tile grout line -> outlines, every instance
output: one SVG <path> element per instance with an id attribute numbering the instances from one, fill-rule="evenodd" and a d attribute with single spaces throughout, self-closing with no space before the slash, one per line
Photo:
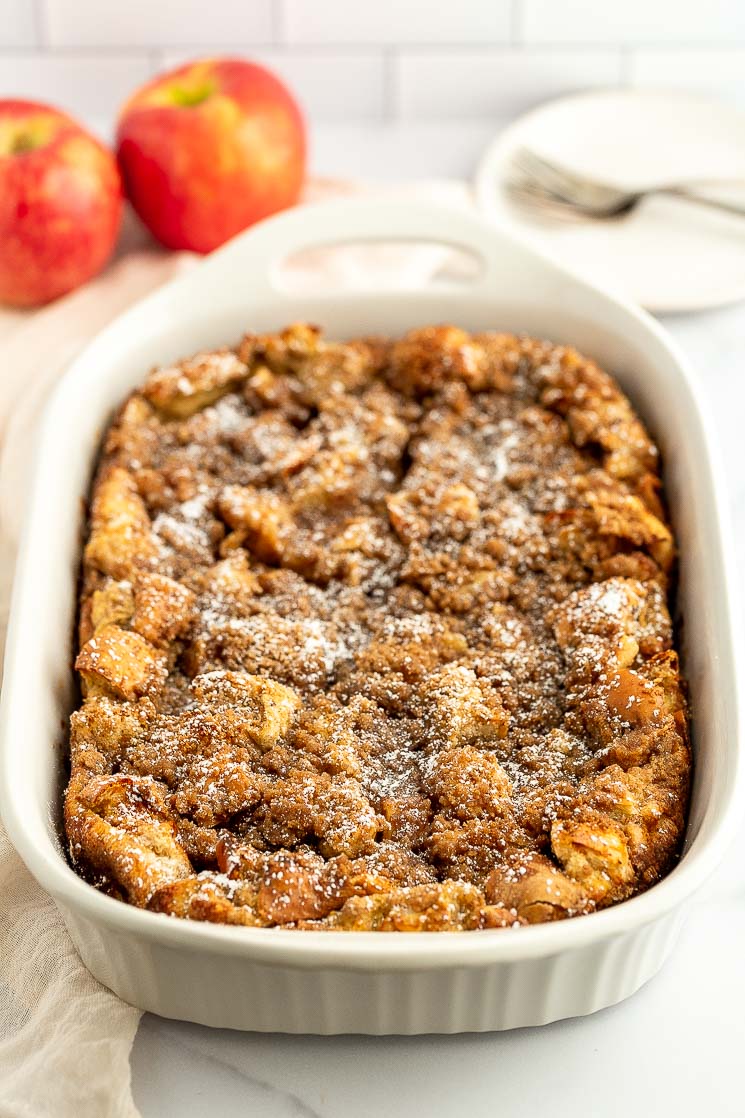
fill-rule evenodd
<path id="1" fill-rule="evenodd" d="M 524 46 L 523 21 L 522 0 L 511 0 L 511 5 L 509 19 L 510 43 L 514 46 Z"/>
<path id="2" fill-rule="evenodd" d="M 383 123 L 390 124 L 395 123 L 400 117 L 401 104 L 400 71 L 398 52 L 393 48 L 387 48 L 382 51 L 383 71 L 383 92 L 382 115 Z"/>
<path id="3" fill-rule="evenodd" d="M 348 43 L 328 42 L 300 43 L 287 41 L 283 31 L 278 29 L 282 39 L 238 40 L 230 44 L 208 39 L 198 43 L 174 40 L 166 43 L 81 43 L 49 44 L 46 23 L 43 17 L 44 0 L 33 0 L 38 39 L 36 46 L 0 46 L 0 55 L 23 55 L 41 54 L 56 57 L 79 55 L 146 54 L 151 51 L 192 50 L 196 53 L 205 49 L 277 50 L 289 55 L 338 54 L 379 54 L 390 50 L 417 55 L 438 54 L 496 53 L 512 50 L 529 53 L 554 52 L 558 55 L 569 53 L 584 54 L 603 52 L 619 52 L 656 51 L 673 58 L 676 54 L 695 54 L 718 53 L 734 55 L 745 52 L 745 42 L 726 42 L 704 41 L 670 43 L 663 40 L 647 40 L 634 43 L 622 43 L 607 41 L 575 42 L 526 41 L 522 38 L 489 42 L 459 43 L 409 43 L 356 41 Z"/>
<path id="4" fill-rule="evenodd" d="M 33 0 L 32 5 L 32 19 L 36 41 L 38 46 L 41 51 L 47 51 L 49 47 L 49 38 L 48 15 L 46 7 L 45 0 Z"/>
<path id="5" fill-rule="evenodd" d="M 37 47 L 28 47 L 16 48 L 8 46 L 0 46 L 0 57 L 22 60 L 41 60 L 60 61 L 82 59 L 88 60 L 99 58 L 104 61 L 114 59 L 142 60 L 148 59 L 152 54 L 175 48 L 141 45 L 143 46 L 129 46 L 111 47 L 65 47 L 61 48 Z M 198 49 L 188 47 L 178 49 Z"/>
<path id="6" fill-rule="evenodd" d="M 273 44 L 276 46 L 281 45 L 286 47 L 288 38 L 287 31 L 287 13 L 284 0 L 270 0 L 271 8 L 271 31 Z"/>

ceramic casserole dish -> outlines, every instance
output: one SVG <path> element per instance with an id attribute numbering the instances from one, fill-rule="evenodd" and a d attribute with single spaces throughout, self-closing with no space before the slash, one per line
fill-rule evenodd
<path id="1" fill-rule="evenodd" d="M 708 425 L 685 361 L 660 327 L 646 314 L 587 284 L 507 234 L 466 213 L 424 205 L 348 201 L 298 209 L 259 225 L 119 318 L 80 355 L 59 385 L 43 417 L 12 602 L 0 727 L 0 806 L 10 837 L 33 874 L 54 898 L 86 967 L 128 1003 L 165 1016 L 244 1030 L 374 1034 L 479 1031 L 534 1025 L 598 1010 L 630 995 L 657 972 L 674 945 L 690 896 L 718 862 L 733 834 L 743 797 L 737 681 L 733 553 L 726 521 L 726 496 Z M 321 323 L 329 336 L 343 338 L 376 333 L 395 335 L 419 325 L 450 321 L 469 330 L 502 329 L 571 343 L 613 373 L 653 432 L 664 457 L 667 494 L 681 553 L 678 610 L 682 618 L 683 669 L 690 684 L 696 776 L 684 855 L 671 873 L 647 892 L 605 911 L 557 923 L 461 934 L 316 932 L 234 927 L 172 919 L 128 906 L 95 890 L 74 873 L 64 856 L 61 823 L 66 721 L 75 699 L 71 658 L 83 509 L 98 445 L 113 410 L 152 366 L 239 337 L 244 330 L 271 331 L 298 319 Z M 418 290 L 289 290 L 280 265 L 290 254 L 328 244 L 405 240 L 452 245 L 474 256 L 479 266 L 467 281 L 443 280 Z"/>

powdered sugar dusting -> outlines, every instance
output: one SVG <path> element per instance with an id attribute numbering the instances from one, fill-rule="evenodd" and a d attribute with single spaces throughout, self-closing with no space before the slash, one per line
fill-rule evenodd
<path id="1" fill-rule="evenodd" d="M 85 705 L 73 718 L 73 773 L 83 781 L 72 795 L 68 826 L 75 860 L 107 868 L 98 882 L 135 902 L 176 915 L 245 924 L 406 930 L 490 928 L 578 914 L 626 896 L 666 866 L 682 826 L 688 764 L 666 593 L 669 562 L 656 497 L 656 453 L 624 397 L 596 366 L 563 348 L 507 335 L 468 335 L 454 327 L 428 328 L 399 342 L 327 343 L 312 326 L 301 326 L 157 371 L 130 403 L 129 417 L 110 435 L 103 470 L 116 465 L 127 483 L 94 525 L 86 561 L 81 627 L 91 682 Z M 100 820 L 112 827 L 107 848 L 100 847 Z"/>

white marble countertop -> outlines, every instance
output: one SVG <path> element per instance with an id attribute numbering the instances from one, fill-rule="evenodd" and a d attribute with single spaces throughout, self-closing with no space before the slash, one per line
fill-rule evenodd
<path id="1" fill-rule="evenodd" d="M 745 878 L 738 852 L 734 851 L 693 904 L 676 952 L 660 975 L 628 1002 L 593 1016 L 505 1034 L 409 1038 L 331 1038 L 264 1036 L 220 1031 L 144 1016 L 132 1052 L 133 1092 L 143 1118 L 169 1118 L 227 1114 L 282 1118 L 305 1116 L 320 1118 L 396 1118 L 410 1115 L 533 1118 L 539 1114 L 616 1118 L 630 1114 L 681 1118 L 708 1113 L 726 1118 L 745 1115 L 745 1092 L 740 1077 L 745 1041 L 742 1007 L 745 1003 Z M 745 407 L 745 305 L 702 314 L 668 318 L 664 321 L 693 361 L 710 402 L 729 472 L 740 563 L 745 568 L 745 462 L 741 421 Z M 449 137 L 432 128 L 410 132 L 335 128 L 316 135 L 314 169 L 333 175 L 395 177 L 469 175 L 488 132 Z"/>

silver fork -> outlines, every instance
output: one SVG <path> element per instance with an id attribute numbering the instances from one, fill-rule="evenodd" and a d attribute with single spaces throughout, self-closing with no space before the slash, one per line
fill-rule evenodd
<path id="1" fill-rule="evenodd" d="M 741 216 L 745 216 L 745 203 L 732 202 L 697 193 L 697 188 L 738 183 L 745 185 L 745 180 L 704 179 L 682 183 L 663 183 L 635 191 L 627 190 L 578 173 L 547 159 L 528 148 L 520 147 L 513 153 L 509 176 L 505 183 L 508 192 L 518 200 L 531 204 L 537 208 L 570 217 L 611 218 L 629 213 L 646 197 L 657 195 L 671 196 Z"/>

